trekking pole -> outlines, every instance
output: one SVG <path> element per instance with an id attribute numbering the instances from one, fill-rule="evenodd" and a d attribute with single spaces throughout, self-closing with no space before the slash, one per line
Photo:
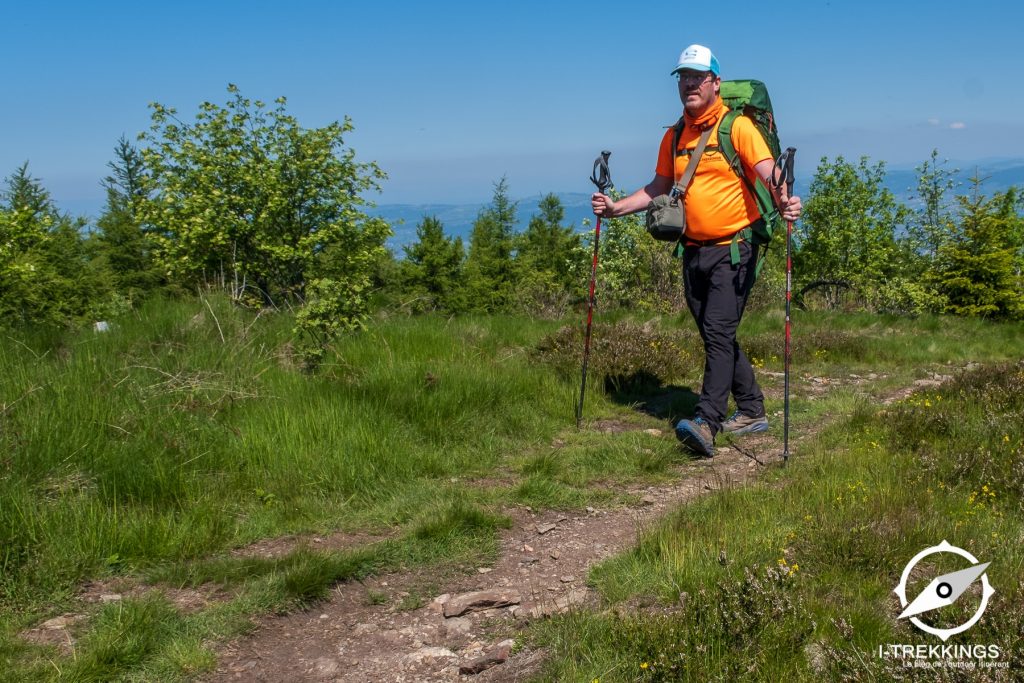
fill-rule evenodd
<path id="1" fill-rule="evenodd" d="M 791 336 L 791 303 L 792 281 L 792 237 L 793 221 L 787 221 L 786 250 L 785 328 L 784 357 L 784 447 L 783 456 L 784 464 L 788 463 L 789 452 L 790 396 Z M 794 178 L 794 161 L 796 149 L 789 146 L 776 162 L 776 166 L 782 168 L 782 173 L 777 179 L 773 179 L 777 187 L 785 183 L 786 187 L 787 197 L 791 197 L 793 192 Z"/>
<path id="2" fill-rule="evenodd" d="M 590 280 L 588 309 L 586 321 L 585 339 L 580 396 L 576 406 L 576 424 L 578 430 L 581 426 L 588 365 L 590 350 L 592 320 L 595 301 L 596 276 L 598 261 L 601 224 L 601 216 L 597 216 L 595 228 L 591 278 Z M 599 193 L 605 194 L 612 185 L 608 164 L 609 151 L 602 151 L 600 156 L 595 160 L 591 180 L 597 187 Z"/>

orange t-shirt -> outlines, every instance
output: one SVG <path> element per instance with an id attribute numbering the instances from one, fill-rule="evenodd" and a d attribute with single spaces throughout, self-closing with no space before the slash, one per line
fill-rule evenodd
<path id="1" fill-rule="evenodd" d="M 727 238 L 760 218 L 757 202 L 745 185 L 729 166 L 723 154 L 718 149 L 718 127 L 717 122 L 686 194 L 687 237 L 701 241 Z M 745 116 L 740 116 L 733 122 L 732 141 L 748 178 L 752 184 L 757 178 L 754 166 L 758 163 L 772 158 L 771 151 L 753 122 Z M 670 127 L 661 142 L 656 170 L 657 175 L 672 178 L 675 183 L 681 178 L 689 161 L 689 154 L 674 156 L 670 152 L 673 133 Z M 678 149 L 695 149 L 701 132 L 687 124 L 681 132 Z M 723 106 L 720 118 L 729 110 Z"/>

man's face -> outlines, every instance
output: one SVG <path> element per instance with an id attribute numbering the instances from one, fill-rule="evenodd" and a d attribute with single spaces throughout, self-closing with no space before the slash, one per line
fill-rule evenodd
<path id="1" fill-rule="evenodd" d="M 703 112 L 716 100 L 720 83 L 720 79 L 708 71 L 681 70 L 677 74 L 680 99 L 686 111 L 692 115 L 698 115 Z"/>

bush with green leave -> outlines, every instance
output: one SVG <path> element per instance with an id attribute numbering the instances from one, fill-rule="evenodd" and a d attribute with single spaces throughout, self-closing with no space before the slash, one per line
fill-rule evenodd
<path id="1" fill-rule="evenodd" d="M 870 292 L 886 281 L 906 271 L 908 250 L 897 238 L 897 227 L 907 222 L 909 212 L 884 186 L 885 162 L 870 165 L 866 156 L 855 166 L 839 156 L 832 161 L 823 156 L 814 176 L 801 221 L 796 224 L 799 248 L 794 257 L 794 270 L 797 287 L 819 280 L 846 282 L 863 294 Z"/>
<path id="2" fill-rule="evenodd" d="M 680 310 L 685 304 L 682 285 L 680 261 L 673 257 L 673 245 L 655 240 L 647 233 L 643 213 L 618 218 L 602 220 L 596 290 L 597 299 L 602 307 L 665 312 Z M 573 253 L 571 272 L 581 299 L 586 300 L 590 281 L 593 251 L 594 231 L 589 231 Z"/>
<path id="3" fill-rule="evenodd" d="M 297 325 L 310 349 L 321 348 L 337 333 L 360 326 L 368 312 L 371 275 L 391 229 L 383 220 L 366 216 L 364 193 L 377 190 L 384 174 L 374 163 L 357 163 L 354 151 L 344 146 L 343 135 L 353 129 L 349 119 L 313 129 L 305 129 L 285 110 L 286 98 L 277 98 L 275 107 L 243 97 L 236 86 L 228 85 L 229 100 L 224 106 L 204 101 L 192 124 L 180 120 L 173 108 L 154 103 L 151 130 L 143 134 L 144 198 L 136 209 L 143 228 L 155 243 L 155 258 L 166 277 L 187 287 L 217 285 L 229 290 L 235 300 L 263 305 L 303 302 Z"/>

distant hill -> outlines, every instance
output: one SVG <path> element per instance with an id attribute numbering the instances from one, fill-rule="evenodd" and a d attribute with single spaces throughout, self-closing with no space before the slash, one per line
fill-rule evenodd
<path id="1" fill-rule="evenodd" d="M 486 204 L 381 204 L 369 213 L 387 219 L 395 233 L 388 243 L 398 256 L 402 255 L 402 247 L 414 243 L 417 225 L 427 216 L 434 216 L 441 221 L 448 235 L 462 237 L 467 247 L 473 223 Z M 996 159 L 967 162 L 950 161 L 945 167 L 958 170 L 953 177 L 956 183 L 955 194 L 966 193 L 970 186 L 969 179 L 977 173 L 984 179 L 983 191 L 987 194 L 1005 190 L 1012 186 L 1024 187 L 1024 158 Z M 887 168 L 885 186 L 902 202 L 914 207 L 917 182 L 917 175 L 913 168 Z M 590 206 L 590 193 L 555 193 L 562 202 L 565 212 L 564 224 L 574 226 L 579 230 L 589 229 L 582 221 L 593 218 Z M 538 204 L 543 196 L 535 195 L 517 200 L 517 230 L 522 231 L 539 211 Z M 810 178 L 798 184 L 798 191 L 806 192 Z"/>
<path id="2" fill-rule="evenodd" d="M 954 175 L 955 187 L 952 194 L 963 194 L 969 192 L 971 186 L 970 179 L 977 174 L 983 180 L 982 191 L 987 195 L 1004 191 L 1013 186 L 1024 188 L 1024 159 L 996 159 L 967 162 L 950 161 L 944 166 L 950 170 L 958 169 Z M 910 206 L 914 206 L 917 183 L 917 173 L 912 169 L 887 169 L 885 185 L 897 198 Z"/>
<path id="3" fill-rule="evenodd" d="M 473 224 L 479 214 L 488 205 L 484 204 L 382 204 L 370 210 L 371 214 L 386 219 L 392 227 L 394 234 L 387 243 L 398 255 L 402 255 L 401 248 L 416 241 L 416 228 L 424 217 L 436 217 L 443 224 L 446 235 L 462 237 L 467 248 Z M 555 193 L 561 201 L 565 212 L 563 225 L 572 225 L 582 230 L 584 218 L 593 218 L 590 206 L 590 193 Z M 538 214 L 542 195 L 535 195 L 517 200 L 517 231 L 524 230 L 533 216 Z"/>

